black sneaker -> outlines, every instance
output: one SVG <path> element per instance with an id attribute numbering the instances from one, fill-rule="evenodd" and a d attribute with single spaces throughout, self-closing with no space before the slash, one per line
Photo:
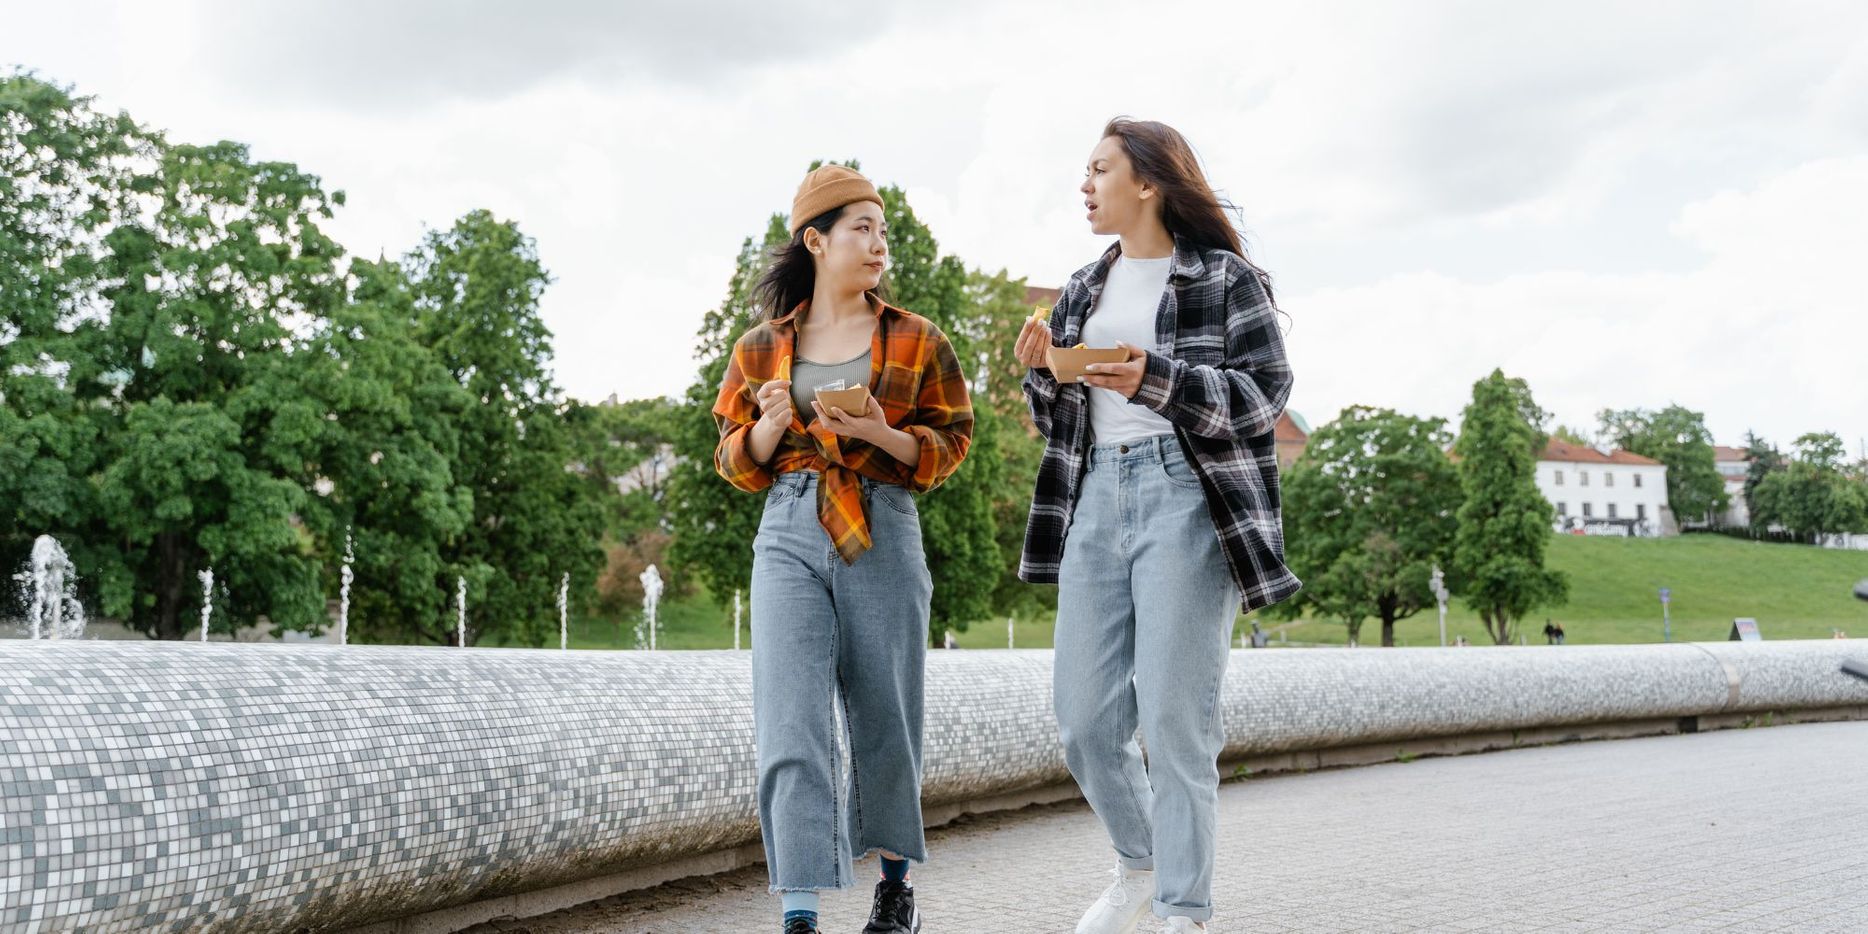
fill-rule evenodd
<path id="1" fill-rule="evenodd" d="M 864 930 L 864 934 L 918 934 L 921 927 L 921 918 L 915 903 L 913 887 L 907 883 L 882 880 L 876 887 L 874 904 L 871 917 Z"/>
<path id="2" fill-rule="evenodd" d="M 782 934 L 819 934 L 819 929 L 816 923 L 809 918 L 799 917 L 785 922 Z"/>

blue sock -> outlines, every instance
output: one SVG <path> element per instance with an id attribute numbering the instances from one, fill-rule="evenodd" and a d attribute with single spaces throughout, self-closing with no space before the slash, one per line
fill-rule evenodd
<path id="1" fill-rule="evenodd" d="M 895 882 L 905 882 L 909 869 L 909 861 L 905 859 L 892 859 L 885 857 L 881 857 L 881 872 L 883 880 Z"/>
<path id="2" fill-rule="evenodd" d="M 819 893 L 812 891 L 788 891 L 781 893 L 781 900 L 784 913 L 783 922 L 788 924 L 795 917 L 808 918 L 814 926 L 818 920 L 818 911 L 820 903 Z"/>

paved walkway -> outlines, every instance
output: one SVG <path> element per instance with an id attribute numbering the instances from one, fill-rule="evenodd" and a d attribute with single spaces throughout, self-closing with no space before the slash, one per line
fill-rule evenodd
<path id="1" fill-rule="evenodd" d="M 1222 787 L 1214 932 L 1479 931 L 1868 931 L 1868 721 L 1584 743 L 1247 780 Z M 915 870 L 927 932 L 1066 932 L 1106 882 L 1111 853 L 1092 813 L 1078 802 L 971 819 L 929 834 L 932 862 Z M 474 932 L 777 932 L 777 902 L 766 894 L 763 866 L 720 876 L 686 880 L 524 921 L 482 925 Z M 826 930 L 855 934 L 866 919 L 867 890 L 826 897 Z"/>

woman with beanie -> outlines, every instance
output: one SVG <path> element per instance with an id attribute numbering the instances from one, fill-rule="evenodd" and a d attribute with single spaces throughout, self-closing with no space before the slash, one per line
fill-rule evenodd
<path id="1" fill-rule="evenodd" d="M 1202 931 L 1210 917 L 1219 756 L 1225 739 L 1220 698 L 1236 607 L 1249 612 L 1290 597 L 1301 584 L 1285 565 L 1273 431 L 1293 384 L 1267 276 L 1243 256 L 1242 244 L 1185 139 L 1164 124 L 1118 118 L 1107 125 L 1090 158 L 1082 187 L 1092 232 L 1119 238 L 1100 258 L 1071 276 L 1047 322 L 1033 317 L 1020 332 L 1013 351 L 1029 368 L 1023 386 L 1035 423 L 1046 438 L 1019 571 L 1022 580 L 1059 584 L 1055 634 L 1054 703 L 1068 766 L 1117 850 L 1115 879 L 1075 928 L 1081 934 L 1132 932 L 1151 906 L 1166 932 Z M 1093 364 L 1080 380 L 1061 385 L 1049 369 L 1049 348 L 1079 345 L 1125 348 L 1125 362 Z M 1146 768 L 1135 736 L 1138 724 L 1147 747 Z"/>
<path id="2" fill-rule="evenodd" d="M 714 462 L 719 474 L 738 489 L 767 494 L 753 549 L 752 632 L 758 807 L 772 890 L 782 895 L 785 934 L 817 931 L 818 891 L 851 886 L 851 858 L 880 850 L 882 871 L 867 932 L 916 932 L 921 926 L 907 867 L 926 858 L 920 798 L 924 671 L 932 588 L 913 494 L 933 490 L 956 470 L 970 446 L 973 416 L 956 353 L 934 323 L 883 301 L 878 292 L 889 256 L 883 203 L 872 183 L 853 170 L 830 164 L 807 174 L 793 201 L 790 243 L 775 252 L 754 293 L 763 319 L 736 341 L 713 411 L 720 434 Z M 813 388 L 838 380 L 867 390 L 856 411 L 818 402 Z M 850 756 L 847 788 L 840 783 L 837 728 L 840 705 Z"/>

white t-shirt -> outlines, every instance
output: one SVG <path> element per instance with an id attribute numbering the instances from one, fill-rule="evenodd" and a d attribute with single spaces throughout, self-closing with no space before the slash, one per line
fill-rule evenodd
<path id="1" fill-rule="evenodd" d="M 1093 348 L 1113 347 L 1118 340 L 1151 353 L 1158 351 L 1155 328 L 1158 310 L 1171 271 L 1173 256 L 1135 260 L 1123 254 L 1110 268 L 1095 306 L 1085 320 L 1079 340 Z M 1123 442 L 1173 433 L 1172 423 L 1144 406 L 1132 403 L 1117 391 L 1088 386 L 1091 427 L 1095 443 Z"/>

